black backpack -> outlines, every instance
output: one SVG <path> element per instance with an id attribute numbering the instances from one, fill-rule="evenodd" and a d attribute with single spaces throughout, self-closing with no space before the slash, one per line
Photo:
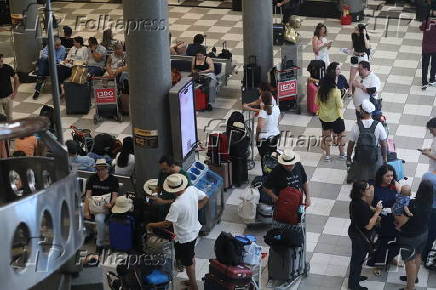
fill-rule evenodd
<path id="1" fill-rule="evenodd" d="M 360 120 L 358 121 L 359 131 L 359 135 L 356 146 L 355 159 L 358 162 L 366 164 L 373 164 L 377 162 L 378 158 L 378 149 L 377 140 L 375 135 L 375 131 L 376 127 L 379 122 L 374 120 L 372 124 L 369 128 L 364 128 L 363 122 Z"/>
<path id="2" fill-rule="evenodd" d="M 215 255 L 219 262 L 226 265 L 236 266 L 242 264 L 243 260 L 244 244 L 236 239 L 229 233 L 223 232 L 218 236 L 215 242 Z"/>
<path id="3" fill-rule="evenodd" d="M 324 78 L 325 72 L 325 64 L 323 60 L 311 60 L 307 68 L 307 70 L 310 74 L 310 77 L 320 80 L 323 78 Z"/>

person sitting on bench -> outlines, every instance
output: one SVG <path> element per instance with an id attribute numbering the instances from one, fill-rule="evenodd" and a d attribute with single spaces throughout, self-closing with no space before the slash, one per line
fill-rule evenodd
<path id="1" fill-rule="evenodd" d="M 40 58 L 38 60 L 36 73 L 37 75 L 37 81 L 33 98 L 35 100 L 37 99 L 44 84 L 46 77 L 49 76 L 49 58 L 48 60 L 49 55 L 48 46 L 46 46 L 42 49 Z M 66 55 L 66 51 L 65 47 L 61 43 L 61 39 L 55 36 L 55 52 L 56 64 L 60 64 L 60 62 L 64 60 Z"/>

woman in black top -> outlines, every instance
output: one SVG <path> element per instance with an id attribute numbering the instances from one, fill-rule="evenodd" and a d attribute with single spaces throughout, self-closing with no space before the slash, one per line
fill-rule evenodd
<path id="1" fill-rule="evenodd" d="M 206 55 L 206 50 L 203 46 L 198 49 L 196 54 L 193 58 L 192 65 L 192 72 L 195 73 L 199 73 L 203 74 L 214 73 L 215 69 L 214 68 L 214 64 L 212 59 Z"/>
<path id="2" fill-rule="evenodd" d="M 400 227 L 400 233 L 398 242 L 401 248 L 400 254 L 405 262 L 406 274 L 408 276 L 400 276 L 400 280 L 405 281 L 407 280 L 407 287 L 402 290 L 414 290 L 421 263 L 421 255 L 424 249 L 427 240 L 428 226 L 431 214 L 433 194 L 433 184 L 428 180 L 423 180 L 420 185 L 416 194 L 416 199 L 412 200 L 409 205 L 409 209 L 414 216 L 408 217 L 403 215 L 398 219 Z"/>
<path id="3" fill-rule="evenodd" d="M 364 60 L 369 61 L 370 42 L 369 41 L 370 39 L 365 25 L 359 24 L 351 34 L 353 50 L 353 54 L 351 58 L 350 77 L 349 82 L 351 93 L 352 91 L 352 83 L 356 77 L 358 69 L 359 62 Z"/>
<path id="4" fill-rule="evenodd" d="M 350 195 L 351 200 L 349 208 L 351 223 L 348 230 L 348 234 L 352 243 L 352 253 L 350 263 L 350 268 L 348 284 L 348 288 L 354 290 L 366 290 L 369 288 L 358 285 L 360 280 L 365 280 L 368 278 L 360 275 L 365 257 L 369 249 L 369 238 L 373 229 L 376 224 L 383 207 L 381 201 L 377 204 L 376 209 L 370 208 L 374 195 L 374 187 L 364 180 L 353 184 L 353 185 Z"/>

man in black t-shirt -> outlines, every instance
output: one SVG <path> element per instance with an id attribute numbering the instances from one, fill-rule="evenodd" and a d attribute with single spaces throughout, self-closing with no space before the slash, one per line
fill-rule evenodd
<path id="1" fill-rule="evenodd" d="M 19 80 L 15 73 L 14 69 L 9 65 L 3 63 L 3 54 L 0 54 L 0 114 L 7 116 L 8 120 L 11 120 L 12 112 L 12 102 L 17 92 L 19 84 Z M 15 79 L 12 86 L 11 78 Z"/>
<path id="2" fill-rule="evenodd" d="M 95 165 L 97 173 L 92 175 L 87 181 L 86 186 L 86 196 L 84 205 L 84 215 L 85 219 L 90 219 L 92 214 L 95 218 L 97 233 L 97 241 L 96 239 L 97 250 L 100 250 L 105 244 L 106 230 L 105 219 L 106 221 L 106 216 L 115 203 L 115 201 L 118 196 L 119 186 L 117 178 L 110 174 L 109 173 L 109 165 L 107 164 L 105 159 L 98 159 Z M 101 197 L 97 199 L 94 197 Z"/>
<path id="3" fill-rule="evenodd" d="M 291 187 L 299 189 L 303 191 L 305 195 L 305 203 L 307 207 L 310 206 L 311 202 L 309 195 L 308 187 L 307 182 L 307 175 L 300 161 L 299 155 L 291 150 L 286 150 L 281 156 L 280 154 L 278 161 L 279 165 L 276 166 L 268 176 L 265 182 L 264 187 L 265 192 L 270 195 L 274 202 L 278 201 L 278 196 L 281 190 L 287 187 Z"/>

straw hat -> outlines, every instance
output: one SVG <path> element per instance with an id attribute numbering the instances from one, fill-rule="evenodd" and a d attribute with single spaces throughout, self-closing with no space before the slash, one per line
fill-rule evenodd
<path id="1" fill-rule="evenodd" d="M 156 194 L 155 190 L 157 189 L 158 185 L 158 179 L 150 179 L 146 181 L 143 187 L 144 190 L 147 195 L 154 195 Z"/>
<path id="2" fill-rule="evenodd" d="M 105 159 L 97 159 L 95 163 L 95 167 L 108 167 L 109 165 L 109 163 L 108 165 Z"/>
<path id="3" fill-rule="evenodd" d="M 125 213 L 131 210 L 133 206 L 132 201 L 132 200 L 124 196 L 120 196 L 116 199 L 114 207 L 112 209 L 112 213 L 116 214 L 120 214 Z"/>
<path id="4" fill-rule="evenodd" d="M 167 177 L 164 182 L 163 187 L 165 191 L 170 193 L 174 193 L 182 191 L 187 188 L 188 184 L 188 181 L 186 177 L 182 174 L 176 173 L 178 174 L 173 174 Z"/>
<path id="5" fill-rule="evenodd" d="M 278 161 L 279 164 L 287 166 L 293 165 L 298 162 L 300 162 L 300 156 L 296 153 L 293 151 L 289 149 L 286 149 L 283 154 L 279 156 Z"/>

